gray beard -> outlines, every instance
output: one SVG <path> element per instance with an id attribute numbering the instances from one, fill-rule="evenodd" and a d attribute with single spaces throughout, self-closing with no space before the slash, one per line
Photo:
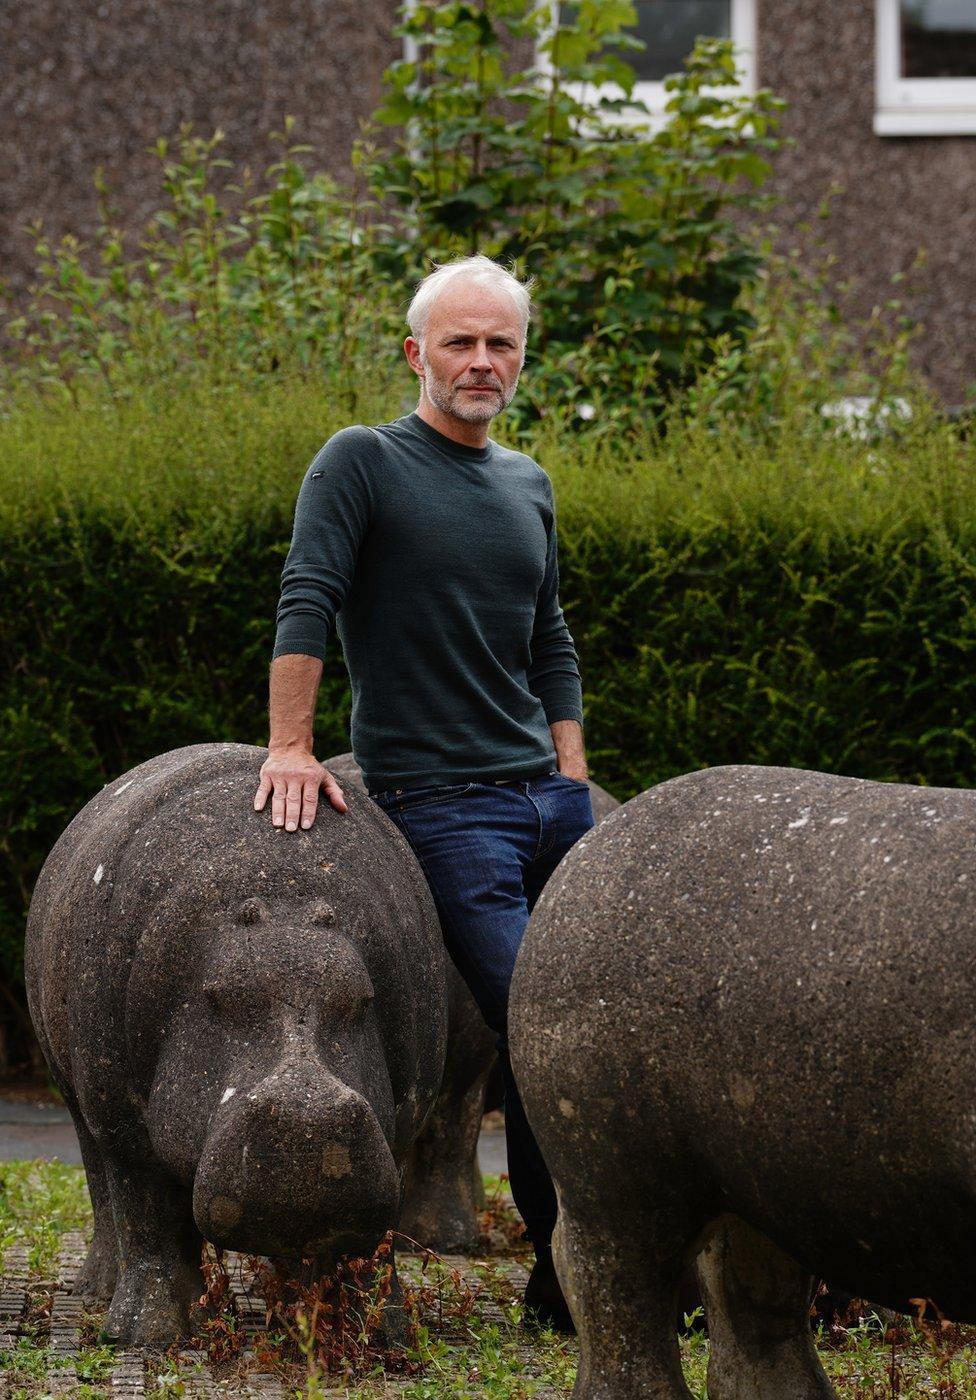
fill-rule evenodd
<path id="1" fill-rule="evenodd" d="M 424 372 L 424 381 L 427 397 L 442 413 L 467 423 L 478 423 L 489 422 L 512 403 L 518 384 L 518 375 L 507 394 L 500 390 L 496 390 L 494 397 L 489 399 L 474 399 L 469 402 L 465 399 L 463 392 L 435 375 L 425 354 L 422 350 L 420 357 Z"/>

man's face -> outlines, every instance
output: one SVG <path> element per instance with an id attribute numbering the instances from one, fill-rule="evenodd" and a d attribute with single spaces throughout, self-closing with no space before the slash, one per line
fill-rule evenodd
<path id="1" fill-rule="evenodd" d="M 461 277 L 442 292 L 430 310 L 422 348 L 416 344 L 410 363 L 419 364 L 427 397 L 444 414 L 469 424 L 488 422 L 513 401 L 524 356 L 520 319 L 513 299 L 503 292 L 496 292 Z"/>

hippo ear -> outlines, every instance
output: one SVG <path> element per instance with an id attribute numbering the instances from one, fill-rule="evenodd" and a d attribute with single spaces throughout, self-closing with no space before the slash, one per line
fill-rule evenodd
<path id="1" fill-rule="evenodd" d="M 313 906 L 311 913 L 311 921 L 315 924 L 329 927 L 335 924 L 336 920 L 335 912 L 332 906 L 326 902 L 319 900 Z"/>
<path id="2" fill-rule="evenodd" d="M 270 922 L 269 912 L 264 902 L 259 897 L 249 897 L 242 902 L 237 911 L 235 922 L 244 926 Z"/>

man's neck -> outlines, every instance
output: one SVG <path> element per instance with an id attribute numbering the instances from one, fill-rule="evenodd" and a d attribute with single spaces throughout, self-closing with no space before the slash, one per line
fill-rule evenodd
<path id="1" fill-rule="evenodd" d="M 485 448 L 488 443 L 488 422 L 480 422 L 470 423 L 447 414 L 435 406 L 426 396 L 422 394 L 416 412 L 420 418 L 439 433 L 465 446 L 476 448 Z"/>

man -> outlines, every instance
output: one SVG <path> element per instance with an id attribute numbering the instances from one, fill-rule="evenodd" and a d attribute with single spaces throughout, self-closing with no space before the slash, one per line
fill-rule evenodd
<path id="1" fill-rule="evenodd" d="M 572 1325 L 552 1265 L 550 1241 L 557 1213 L 553 1185 L 523 1113 L 508 1057 L 506 1026 L 509 981 L 528 916 L 548 877 L 568 849 L 593 825 L 583 741 L 581 687 L 577 656 L 559 604 L 555 512 L 550 478 L 531 458 L 489 441 L 488 424 L 515 397 L 531 309 L 528 288 L 492 260 L 478 255 L 441 266 L 421 283 L 410 307 L 404 352 L 421 385 L 417 410 L 386 425 L 348 428 L 332 437 L 311 463 L 298 496 L 293 540 L 284 571 L 271 676 L 269 757 L 262 767 L 254 806 L 261 811 L 272 793 L 272 821 L 290 831 L 313 824 L 320 787 L 338 812 L 347 810 L 340 785 L 313 756 L 313 718 L 327 635 L 335 621 L 353 686 L 351 745 L 370 795 L 401 829 L 417 855 L 435 900 L 447 948 L 498 1038 L 504 1080 L 510 1178 L 514 1197 L 537 1255 L 524 1298 L 527 1316 L 568 1330 Z"/>

